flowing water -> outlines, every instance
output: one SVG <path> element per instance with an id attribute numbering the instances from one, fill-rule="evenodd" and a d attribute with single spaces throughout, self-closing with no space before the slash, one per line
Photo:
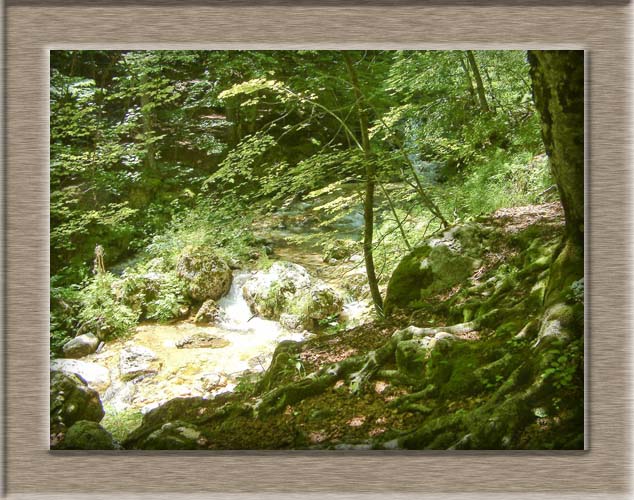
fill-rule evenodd
<path id="1" fill-rule="evenodd" d="M 147 323 L 139 325 L 130 339 L 111 341 L 98 353 L 85 357 L 81 360 L 96 363 L 109 369 L 111 382 L 110 387 L 101 395 L 107 411 L 120 411 L 131 408 L 145 412 L 174 397 L 185 396 L 212 397 L 220 393 L 234 390 L 238 376 L 248 371 L 264 371 L 270 363 L 273 351 L 281 340 L 301 340 L 305 334 L 287 331 L 277 322 L 254 317 L 242 295 L 241 288 L 252 273 L 236 270 L 229 293 L 217 302 L 223 316 L 216 326 L 198 326 L 188 320 L 166 325 Z M 140 346 L 151 350 L 158 359 L 150 364 L 159 371 L 155 374 L 138 377 L 130 381 L 121 380 L 119 369 L 119 360 L 121 352 L 133 346 Z M 218 348 L 197 348 L 177 349 L 177 342 L 191 335 L 200 333 L 207 333 L 229 342 L 226 346 Z"/>
<path id="2" fill-rule="evenodd" d="M 248 271 L 235 271 L 229 293 L 217 302 L 222 316 L 215 326 L 199 326 L 190 321 L 181 321 L 170 324 L 145 323 L 138 326 L 130 338 L 108 342 L 101 351 L 78 360 L 56 360 L 60 363 L 89 363 L 83 367 L 89 376 L 91 369 L 99 373 L 99 386 L 85 377 L 99 392 L 107 413 L 133 409 L 145 412 L 175 397 L 199 396 L 211 398 L 218 394 L 235 389 L 239 376 L 248 372 L 264 371 L 269 365 L 276 345 L 283 340 L 302 340 L 307 333 L 289 332 L 277 322 L 254 316 L 242 295 L 242 287 L 253 273 Z M 259 231 L 273 243 L 274 258 L 294 262 L 303 266 L 315 277 L 342 291 L 342 285 L 365 271 L 359 259 L 332 266 L 324 263 L 321 256 L 323 240 L 337 238 L 360 239 L 363 223 L 361 208 L 355 196 L 359 186 L 343 185 L 340 191 L 345 195 L 350 195 L 351 203 L 334 222 L 324 224 L 323 208 L 339 193 L 331 193 L 308 202 L 302 201 L 291 204 L 263 224 Z M 147 373 L 128 380 L 121 379 L 120 358 L 132 349 L 148 349 L 156 359 L 147 362 Z M 372 315 L 369 300 L 355 300 L 347 297 L 340 319 L 350 327 L 363 323 Z M 206 334 L 221 339 L 221 347 L 187 348 L 178 349 L 177 343 L 194 334 Z M 106 369 L 109 373 L 109 383 L 102 380 L 108 377 Z"/>

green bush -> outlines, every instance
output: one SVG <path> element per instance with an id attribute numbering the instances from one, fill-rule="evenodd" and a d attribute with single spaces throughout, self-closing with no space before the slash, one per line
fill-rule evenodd
<path id="1" fill-rule="evenodd" d="M 134 311 L 128 306 L 118 301 L 112 288 L 117 278 L 108 272 L 99 274 L 85 287 L 79 293 L 81 308 L 78 314 L 81 329 L 91 331 L 101 338 L 105 339 L 124 336 L 135 326 L 139 318 L 139 313 Z"/>
<path id="2" fill-rule="evenodd" d="M 215 249 L 218 256 L 227 261 L 245 261 L 257 246 L 257 242 L 250 228 L 251 221 L 255 215 L 237 202 L 229 200 L 213 201 L 201 198 L 195 209 L 180 217 L 176 217 L 165 232 L 154 237 L 147 247 L 146 252 L 150 258 L 163 258 L 169 265 L 174 266 L 183 248 L 187 246 L 200 247 L 209 247 Z"/>
<path id="3" fill-rule="evenodd" d="M 80 306 L 79 297 L 79 286 L 75 285 L 64 287 L 55 287 L 53 282 L 51 287 L 50 296 L 50 348 L 51 355 L 62 353 L 62 346 L 74 337 L 76 332 L 76 316 Z"/>

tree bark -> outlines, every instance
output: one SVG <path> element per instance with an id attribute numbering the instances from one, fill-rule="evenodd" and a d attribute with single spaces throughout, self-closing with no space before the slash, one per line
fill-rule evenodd
<path id="1" fill-rule="evenodd" d="M 486 97 L 486 95 L 483 83 L 481 76 L 473 51 L 469 50 L 466 53 L 469 64 L 473 73 L 476 84 L 476 87 L 480 103 L 480 106 L 483 112 L 488 113 L 490 110 Z"/>
<path id="2" fill-rule="evenodd" d="M 148 107 L 151 103 L 151 99 L 146 90 L 140 95 L 143 130 L 146 141 L 152 138 L 153 130 L 153 111 L 149 110 Z M 153 141 L 146 144 L 146 167 L 151 176 L 156 175 L 156 153 Z M 142 85 L 144 86 L 148 84 L 147 74 L 142 71 L 140 79 Z"/>
<path id="3" fill-rule="evenodd" d="M 361 143 L 365 160 L 364 164 L 366 181 L 365 186 L 364 211 L 364 238 L 363 243 L 364 257 L 369 286 L 375 310 L 379 316 L 383 316 L 383 300 L 378 285 L 373 257 L 373 238 L 375 178 L 375 160 L 371 149 L 368 130 L 368 122 L 365 99 L 360 87 L 356 70 L 348 53 L 344 51 L 343 55 L 355 97 L 361 137 Z"/>
<path id="4" fill-rule="evenodd" d="M 546 151 L 550 159 L 551 170 L 558 188 L 565 215 L 565 236 L 555 256 L 551 269 L 551 274 L 545 299 L 546 303 L 552 302 L 570 283 L 583 275 L 584 209 L 584 68 L 583 51 L 529 51 L 528 58 L 530 63 L 535 105 L 541 116 L 541 131 Z"/>
<path id="5" fill-rule="evenodd" d="M 478 101 L 476 96 L 476 92 L 473 85 L 473 81 L 470 74 L 469 69 L 461 52 L 459 55 L 459 59 L 465 75 L 467 81 L 469 94 L 470 94 L 472 104 L 477 107 L 478 105 Z"/>

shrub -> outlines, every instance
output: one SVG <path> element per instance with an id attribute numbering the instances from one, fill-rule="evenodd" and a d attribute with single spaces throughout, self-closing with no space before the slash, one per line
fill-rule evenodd
<path id="1" fill-rule="evenodd" d="M 139 318 L 139 313 L 134 311 L 129 307 L 118 301 L 113 290 L 113 285 L 116 280 L 115 276 L 107 272 L 99 274 L 85 287 L 79 292 L 81 307 L 78 317 L 82 330 L 92 331 L 100 338 L 104 339 L 124 336 L 135 326 Z"/>

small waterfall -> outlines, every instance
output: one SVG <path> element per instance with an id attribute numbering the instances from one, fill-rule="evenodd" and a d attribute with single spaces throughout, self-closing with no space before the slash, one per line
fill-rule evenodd
<path id="1" fill-rule="evenodd" d="M 251 319 L 253 315 L 242 293 L 242 287 L 252 274 L 250 272 L 240 271 L 234 271 L 232 283 L 231 287 L 228 293 L 218 301 L 218 305 L 222 313 L 222 318 L 218 325 L 221 328 L 234 331 L 247 330 L 254 329 L 256 318 Z M 271 327 L 278 324 L 273 322 L 269 322 Z"/>
<path id="2" fill-rule="evenodd" d="M 221 318 L 217 326 L 219 329 L 234 332 L 243 332 L 256 333 L 262 338 L 275 338 L 281 335 L 286 339 L 290 339 L 298 336 L 291 334 L 281 327 L 278 322 L 261 318 L 253 314 L 242 293 L 242 287 L 253 274 L 251 272 L 238 270 L 233 272 L 233 279 L 231 287 L 228 293 L 218 301 L 218 305 L 222 313 Z M 236 335 L 232 335 L 233 340 Z"/>

